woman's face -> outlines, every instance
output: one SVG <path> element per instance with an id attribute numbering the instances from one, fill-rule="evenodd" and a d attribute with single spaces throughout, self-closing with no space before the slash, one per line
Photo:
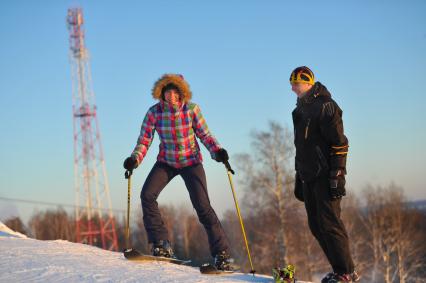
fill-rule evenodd
<path id="1" fill-rule="evenodd" d="M 175 105 L 179 104 L 180 100 L 180 95 L 177 89 L 172 88 L 165 91 L 164 95 L 166 102 L 171 103 L 169 104 Z"/>

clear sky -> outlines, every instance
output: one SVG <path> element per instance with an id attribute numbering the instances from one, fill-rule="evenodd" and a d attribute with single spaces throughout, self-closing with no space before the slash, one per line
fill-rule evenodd
<path id="1" fill-rule="evenodd" d="M 288 83 L 289 74 L 296 66 L 307 65 L 313 70 L 318 80 L 327 86 L 344 112 L 345 130 L 350 142 L 350 153 L 348 161 L 348 189 L 359 192 L 368 184 L 385 185 L 394 182 L 404 188 L 409 199 L 425 199 L 425 150 L 426 130 L 423 113 L 426 102 L 424 86 L 426 75 L 426 1 L 253 1 L 52 1 L 0 1 L 0 197 L 20 198 L 73 204 L 74 200 L 71 75 L 68 57 L 68 33 L 64 19 L 68 8 L 78 5 L 84 9 L 87 47 L 90 51 L 93 86 L 97 103 L 99 120 L 114 207 L 124 209 L 126 204 L 126 183 L 123 177 L 122 163 L 134 147 L 142 120 L 148 108 L 155 103 L 150 92 L 154 81 L 167 72 L 182 73 L 191 85 L 194 102 L 199 104 L 213 133 L 231 155 L 250 151 L 249 133 L 252 129 L 265 130 L 270 119 L 292 127 L 291 115 L 296 99 Z M 203 148 L 210 195 L 218 214 L 233 206 L 225 168 L 209 158 L 207 151 Z M 158 154 L 158 135 L 145 161 L 135 172 L 132 204 L 136 208 L 139 204 L 139 191 Z M 189 198 L 181 180 L 176 178 L 161 195 L 159 202 L 190 205 Z M 29 213 L 34 207 L 0 201 L 0 214 L 10 211 Z M 241 189 L 236 182 L 237 194 L 241 195 Z"/>

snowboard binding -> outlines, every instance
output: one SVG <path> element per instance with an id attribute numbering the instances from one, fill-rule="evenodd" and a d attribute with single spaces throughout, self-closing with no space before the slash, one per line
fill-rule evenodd
<path id="1" fill-rule="evenodd" d="M 174 258 L 174 253 L 170 243 L 168 240 L 161 240 L 154 243 L 152 247 L 152 255 L 155 256 L 171 258 Z"/>

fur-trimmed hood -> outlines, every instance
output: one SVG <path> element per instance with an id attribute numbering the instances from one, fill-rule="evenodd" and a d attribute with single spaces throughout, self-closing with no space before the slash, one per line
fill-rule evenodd
<path id="1" fill-rule="evenodd" d="M 189 84 L 185 81 L 183 76 L 179 74 L 164 74 L 161 78 L 156 81 L 153 87 L 152 91 L 152 95 L 154 99 L 162 100 L 162 89 L 169 84 L 175 84 L 179 91 L 182 96 L 182 102 L 186 103 L 190 101 L 192 97 L 192 92 L 191 92 Z"/>

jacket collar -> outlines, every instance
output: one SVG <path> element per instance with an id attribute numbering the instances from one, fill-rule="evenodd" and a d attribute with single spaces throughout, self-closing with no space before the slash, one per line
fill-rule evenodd
<path id="1" fill-rule="evenodd" d="M 181 110 L 184 105 L 184 103 L 183 102 L 179 102 L 179 104 L 175 105 L 169 103 L 163 100 L 160 100 L 160 105 L 163 111 L 166 110 L 168 110 L 170 112 L 175 112 Z"/>
<path id="2" fill-rule="evenodd" d="M 305 104 L 310 104 L 314 102 L 317 97 L 322 96 L 331 96 L 331 95 L 325 86 L 320 83 L 321 82 L 316 82 L 310 90 L 302 97 L 297 99 L 297 106 Z"/>

